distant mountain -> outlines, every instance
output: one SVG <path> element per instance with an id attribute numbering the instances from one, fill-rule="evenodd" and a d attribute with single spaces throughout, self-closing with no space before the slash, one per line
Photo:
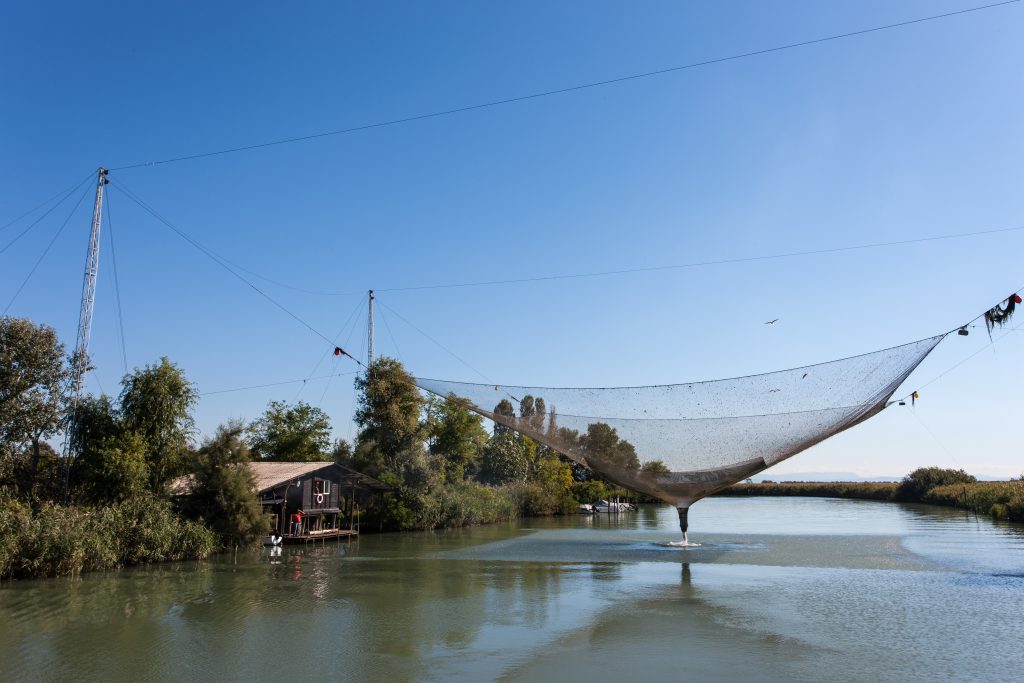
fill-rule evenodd
<path id="1" fill-rule="evenodd" d="M 807 472 L 785 473 L 774 473 L 769 470 L 752 477 L 753 481 L 760 482 L 767 480 L 779 482 L 786 481 L 817 482 L 897 482 L 901 480 L 903 475 L 895 476 L 885 476 L 865 477 L 852 472 Z M 978 481 L 1006 481 L 1010 478 L 983 474 L 976 474 Z"/>

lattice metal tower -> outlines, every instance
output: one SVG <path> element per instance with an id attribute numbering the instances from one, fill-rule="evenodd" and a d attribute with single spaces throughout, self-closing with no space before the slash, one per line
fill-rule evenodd
<path id="1" fill-rule="evenodd" d="M 97 185 L 83 281 L 80 315 L 75 349 L 72 359 L 72 379 L 71 390 L 72 394 L 71 415 L 72 423 L 79 403 L 86 373 L 89 367 L 89 347 L 98 273 L 101 230 L 102 207 L 104 188 L 110 182 L 107 178 L 108 171 L 102 167 L 97 170 Z M 65 433 L 63 448 L 64 461 L 63 484 L 65 503 L 68 499 L 71 467 L 74 456 L 73 450 L 72 425 L 71 423 Z"/>
<path id="2" fill-rule="evenodd" d="M 88 355 L 98 272 L 101 230 L 102 206 L 105 185 L 109 183 L 107 169 L 99 168 L 97 175 L 97 182 L 93 214 L 83 281 L 79 324 L 74 355 L 73 382 L 73 407 L 76 407 L 82 388 L 85 374 L 88 369 Z"/>
<path id="3" fill-rule="evenodd" d="M 371 366 L 373 362 L 374 352 L 374 323 L 373 308 L 374 296 L 372 288 L 368 293 L 368 344 L 367 367 Z"/>

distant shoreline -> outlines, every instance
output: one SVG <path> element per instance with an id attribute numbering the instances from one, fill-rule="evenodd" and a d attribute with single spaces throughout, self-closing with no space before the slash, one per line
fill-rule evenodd
<path id="1" fill-rule="evenodd" d="M 895 502 L 919 502 L 968 510 L 997 519 L 1024 522 L 1024 481 L 987 481 L 974 483 L 941 485 L 929 490 L 917 501 L 897 501 L 896 496 L 899 484 L 895 482 L 769 482 L 736 484 L 715 494 L 717 496 L 787 496 L 828 497 Z"/>

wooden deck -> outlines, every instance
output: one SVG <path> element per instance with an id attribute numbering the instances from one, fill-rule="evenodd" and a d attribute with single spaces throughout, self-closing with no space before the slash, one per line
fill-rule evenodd
<path id="1" fill-rule="evenodd" d="M 316 531 L 300 535 L 283 535 L 282 542 L 286 544 L 292 544 L 303 543 L 327 539 L 346 538 L 352 538 L 358 536 L 358 530 L 340 529 L 326 529 L 328 530 Z"/>

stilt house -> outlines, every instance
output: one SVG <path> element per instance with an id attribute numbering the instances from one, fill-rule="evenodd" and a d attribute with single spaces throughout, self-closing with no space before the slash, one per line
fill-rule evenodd
<path id="1" fill-rule="evenodd" d="M 250 464 L 263 510 L 270 518 L 272 531 L 287 541 L 353 535 L 358 533 L 358 512 L 361 504 L 364 508 L 374 496 L 381 496 L 391 489 L 377 479 L 331 462 L 254 462 Z M 303 516 L 298 526 L 292 521 L 295 513 L 300 511 Z"/>

